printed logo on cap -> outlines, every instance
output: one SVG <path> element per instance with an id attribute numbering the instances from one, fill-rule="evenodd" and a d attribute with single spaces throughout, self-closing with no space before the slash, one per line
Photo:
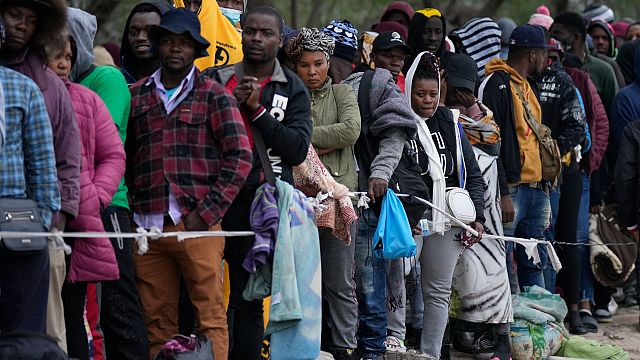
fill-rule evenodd
<path id="1" fill-rule="evenodd" d="M 403 41 L 399 33 L 398 32 L 394 32 L 390 35 L 392 36 L 391 41 L 399 42 L 403 42 Z"/>

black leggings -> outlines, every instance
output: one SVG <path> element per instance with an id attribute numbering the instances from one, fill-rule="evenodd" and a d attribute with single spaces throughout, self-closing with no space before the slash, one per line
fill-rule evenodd
<path id="1" fill-rule="evenodd" d="M 62 288 L 61 295 L 64 307 L 64 316 L 66 328 L 66 336 L 68 355 L 72 358 L 76 358 L 82 360 L 89 360 L 89 350 L 88 337 L 84 322 L 84 316 L 87 288 L 87 284 L 83 282 L 70 283 L 69 281 L 65 281 Z M 68 274 L 71 260 L 69 255 L 65 256 L 67 271 Z"/>
<path id="2" fill-rule="evenodd" d="M 577 243 L 577 238 L 578 212 L 579 210 L 582 192 L 582 182 L 580 170 L 571 172 L 563 173 L 563 181 L 560 195 L 558 213 L 555 229 L 555 240 L 560 242 Z M 564 246 L 559 246 L 560 251 L 558 252 L 563 268 L 558 275 L 558 283 L 563 288 L 565 300 L 568 304 L 579 304 L 580 283 L 581 279 L 579 250 L 577 246 L 566 245 Z"/>
<path id="3" fill-rule="evenodd" d="M 230 283 L 230 299 L 227 314 L 229 326 L 229 360 L 260 359 L 264 330 L 263 319 L 263 309 L 262 300 L 248 301 L 243 299 L 242 294 L 249 278 L 249 273 L 241 266 L 246 255 L 253 245 L 254 237 L 234 237 L 225 243 L 225 249 L 224 253 L 225 259 L 229 265 Z M 243 199 L 239 196 L 226 214 L 222 223 L 223 231 L 250 231 L 249 216 L 251 202 Z"/>

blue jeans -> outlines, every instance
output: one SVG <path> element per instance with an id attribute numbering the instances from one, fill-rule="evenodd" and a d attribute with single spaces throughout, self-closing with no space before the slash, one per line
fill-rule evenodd
<path id="1" fill-rule="evenodd" d="M 384 343 L 387 333 L 386 283 L 385 263 L 383 259 L 373 255 L 372 240 L 378 221 L 377 216 L 371 209 L 363 210 L 359 217 L 355 240 L 355 268 L 356 291 L 359 313 L 359 325 L 357 334 L 358 342 L 358 348 L 362 353 L 382 355 L 386 349 Z"/>
<path id="2" fill-rule="evenodd" d="M 589 228 L 590 206 L 590 178 L 584 173 L 582 173 L 582 182 L 583 188 L 581 201 L 579 209 L 577 233 L 577 242 L 581 244 L 587 244 L 589 240 Z M 579 246 L 579 253 L 581 265 L 581 276 L 580 301 L 587 301 L 594 302 L 594 280 L 590 262 L 590 251 L 588 246 Z"/>
<path id="3" fill-rule="evenodd" d="M 555 230 L 554 228 L 558 217 L 559 201 L 561 192 L 559 187 L 550 191 L 551 220 L 550 226 L 545 230 L 545 240 L 549 241 L 553 241 L 555 238 Z M 544 275 L 545 289 L 552 293 L 556 293 L 556 282 L 557 274 L 551 265 L 544 269 Z"/>
<path id="4" fill-rule="evenodd" d="M 542 189 L 532 188 L 527 185 L 518 185 L 509 188 L 515 211 L 514 222 L 504 224 L 504 235 L 525 238 L 544 239 L 545 230 L 549 225 L 551 209 L 549 196 Z M 542 246 L 537 246 L 541 262 L 537 265 L 526 255 L 525 248 L 521 245 L 507 242 L 507 255 L 510 260 L 510 252 L 514 252 L 517 269 L 519 286 L 522 291 L 526 287 L 535 285 L 545 288 L 543 272 L 546 266 L 548 257 L 546 247 Z M 511 265 L 509 259 L 506 264 Z"/>

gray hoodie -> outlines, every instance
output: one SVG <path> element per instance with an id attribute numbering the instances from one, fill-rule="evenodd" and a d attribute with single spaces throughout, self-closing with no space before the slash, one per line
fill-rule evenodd
<path id="1" fill-rule="evenodd" d="M 95 16 L 77 8 L 68 7 L 68 27 L 71 37 L 74 39 L 77 49 L 76 61 L 71 73 L 70 77 L 73 82 L 78 82 L 81 75 L 91 69 L 94 60 L 93 47 L 94 40 L 97 29 L 97 21 Z"/>

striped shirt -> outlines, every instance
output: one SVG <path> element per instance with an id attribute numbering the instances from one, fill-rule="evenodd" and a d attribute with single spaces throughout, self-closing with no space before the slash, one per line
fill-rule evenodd
<path id="1" fill-rule="evenodd" d="M 49 228 L 54 214 L 60 210 L 61 202 L 57 179 L 56 163 L 51 125 L 42 95 L 37 85 L 27 77 L 7 68 L 0 66 L 0 82 L 3 88 L 5 108 L 6 136 L 4 149 L 0 153 L 0 198 L 26 198 L 28 193 L 30 198 L 36 202 L 40 211 L 44 228 Z"/>

